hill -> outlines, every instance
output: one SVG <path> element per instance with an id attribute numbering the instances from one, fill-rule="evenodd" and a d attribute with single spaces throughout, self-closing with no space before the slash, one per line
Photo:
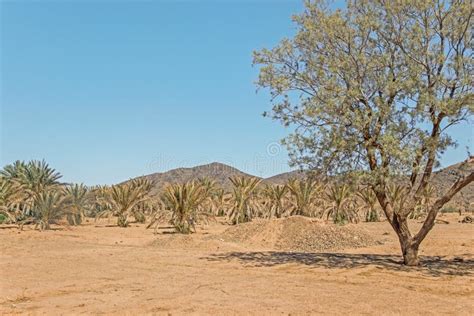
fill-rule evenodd
<path id="1" fill-rule="evenodd" d="M 306 177 L 306 173 L 304 171 L 296 170 L 294 171 L 287 172 L 280 174 L 276 175 L 265 179 L 264 180 L 265 183 L 269 183 L 282 185 L 286 183 L 291 179 L 303 179 Z"/>
<path id="2" fill-rule="evenodd" d="M 433 177 L 433 185 L 436 190 L 437 194 L 442 194 L 447 191 L 454 182 L 460 177 L 465 176 L 469 174 L 474 171 L 474 157 L 470 157 L 468 161 L 455 164 L 452 165 L 434 172 Z M 474 183 L 471 183 L 458 193 L 454 197 L 450 203 L 450 205 L 454 203 L 459 206 L 463 206 L 465 208 L 471 209 L 474 207 L 470 204 L 474 203 Z"/>
<path id="3" fill-rule="evenodd" d="M 229 179 L 232 176 L 240 176 L 253 177 L 253 176 L 228 165 L 216 162 L 208 164 L 189 168 L 179 168 L 160 173 L 155 173 L 143 176 L 138 178 L 145 178 L 155 182 L 155 190 L 151 193 L 157 193 L 166 185 L 172 183 L 184 183 L 191 180 L 196 180 L 200 178 L 208 178 L 215 181 L 226 190 L 231 189 L 232 185 Z"/>

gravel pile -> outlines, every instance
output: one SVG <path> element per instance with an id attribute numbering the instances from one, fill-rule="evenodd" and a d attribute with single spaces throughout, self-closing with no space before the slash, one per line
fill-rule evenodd
<path id="1" fill-rule="evenodd" d="M 163 235 L 157 235 L 157 239 L 152 242 L 152 245 L 162 248 L 179 248 L 186 249 L 190 247 L 194 246 L 195 242 L 192 237 L 191 235 L 177 234 L 167 234 Z"/>
<path id="2" fill-rule="evenodd" d="M 322 222 L 314 219 L 298 216 L 288 218 L 269 220 L 259 220 L 231 227 L 218 237 L 222 240 L 229 242 L 245 243 L 254 246 L 275 249 L 285 251 L 318 252 L 332 250 L 338 250 L 348 248 L 356 248 L 370 246 L 380 243 L 362 228 L 354 224 L 350 224 L 342 226 Z"/>

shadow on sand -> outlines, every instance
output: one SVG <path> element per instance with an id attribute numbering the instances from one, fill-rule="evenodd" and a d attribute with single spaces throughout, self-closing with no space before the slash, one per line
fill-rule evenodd
<path id="1" fill-rule="evenodd" d="M 60 227 L 61 226 L 51 227 L 46 230 L 42 230 L 42 231 L 36 228 L 35 225 L 24 225 L 23 228 L 22 228 L 15 224 L 8 224 L 6 225 L 0 225 L 0 230 L 8 229 L 17 230 L 18 232 L 35 231 L 39 232 L 58 231 L 71 230 L 70 228 Z"/>
<path id="2" fill-rule="evenodd" d="M 266 252 L 234 252 L 219 254 L 213 254 L 203 259 L 211 261 L 237 261 L 248 266 L 261 267 L 269 267 L 287 264 L 299 264 L 317 268 L 337 269 L 344 268 L 374 267 L 394 271 L 417 271 L 430 276 L 443 276 L 447 275 L 456 276 L 466 276 L 473 275 L 474 269 L 474 260 L 461 258 L 447 259 L 442 257 L 432 256 L 420 256 L 421 265 L 417 267 L 409 267 L 402 265 L 401 257 L 392 255 L 362 254 L 328 253 L 276 252 L 272 251 Z"/>

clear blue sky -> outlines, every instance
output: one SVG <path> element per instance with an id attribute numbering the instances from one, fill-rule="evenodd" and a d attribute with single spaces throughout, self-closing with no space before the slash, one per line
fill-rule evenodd
<path id="1" fill-rule="evenodd" d="M 268 95 L 264 92 L 256 93 L 257 69 L 251 67 L 252 51 L 264 47 L 272 47 L 283 37 L 293 35 L 294 29 L 290 16 L 302 10 L 302 0 L 274 1 L 267 0 L 243 1 L 78 1 L 0 1 L 1 19 L 1 134 L 0 161 L 2 166 L 15 160 L 45 159 L 64 175 L 64 180 L 92 184 L 111 184 L 136 176 L 183 166 L 190 166 L 217 161 L 229 164 L 255 175 L 268 176 L 288 170 L 286 152 L 274 152 L 273 144 L 286 135 L 287 131 L 279 124 L 261 116 L 262 112 L 270 108 Z M 462 144 L 443 159 L 443 164 L 449 164 L 465 158 L 465 146 L 473 143 L 473 131 L 468 125 L 456 129 L 454 136 Z"/>

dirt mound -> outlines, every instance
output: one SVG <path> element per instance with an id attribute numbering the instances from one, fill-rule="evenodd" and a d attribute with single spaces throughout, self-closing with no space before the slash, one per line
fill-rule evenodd
<path id="1" fill-rule="evenodd" d="M 216 251 L 220 250 L 223 245 L 221 240 L 214 238 L 210 238 L 208 235 L 198 234 L 183 235 L 183 234 L 176 233 L 174 234 L 160 234 L 156 235 L 156 239 L 149 244 L 149 246 L 156 247 L 161 249 L 194 250 L 203 250 Z M 239 250 L 239 247 L 226 247 L 232 250 Z"/>
<path id="2" fill-rule="evenodd" d="M 286 251 L 319 252 L 324 251 L 363 247 L 381 243 L 376 240 L 367 232 L 363 229 L 352 224 L 341 226 L 332 224 L 328 224 L 318 220 L 299 216 L 295 216 L 290 218 L 269 220 L 259 220 L 231 227 L 217 237 L 223 241 L 249 244 L 253 246 L 275 249 Z"/>

